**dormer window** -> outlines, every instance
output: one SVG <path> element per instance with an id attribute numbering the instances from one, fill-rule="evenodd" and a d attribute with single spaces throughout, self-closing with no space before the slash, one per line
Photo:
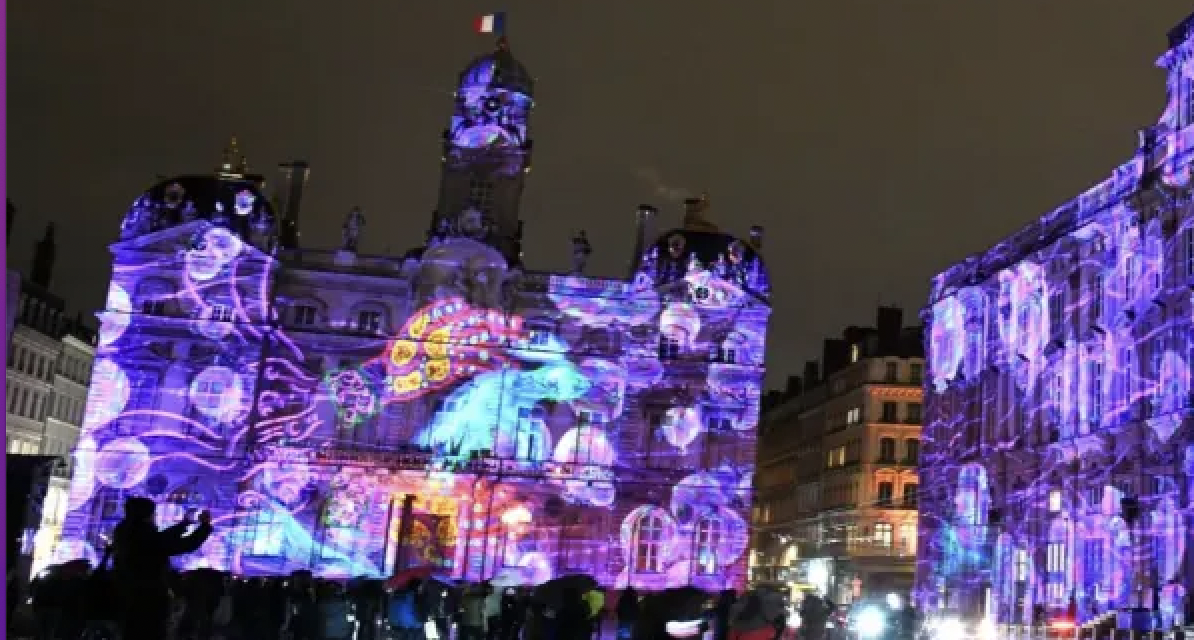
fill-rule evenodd
<path id="1" fill-rule="evenodd" d="M 146 315 L 165 315 L 166 311 L 166 301 L 161 299 L 151 299 L 143 300 L 142 307 L 142 313 Z"/>
<path id="2" fill-rule="evenodd" d="M 210 319 L 215 322 L 233 322 L 233 310 L 228 306 L 220 304 L 210 306 Z"/>
<path id="3" fill-rule="evenodd" d="M 293 322 L 296 326 L 312 326 L 316 325 L 317 311 L 315 307 L 307 305 L 299 305 L 294 307 L 292 312 Z"/>
<path id="4" fill-rule="evenodd" d="M 363 310 L 358 313 L 356 328 L 359 332 L 378 333 L 381 329 L 381 312 L 372 310 Z"/>

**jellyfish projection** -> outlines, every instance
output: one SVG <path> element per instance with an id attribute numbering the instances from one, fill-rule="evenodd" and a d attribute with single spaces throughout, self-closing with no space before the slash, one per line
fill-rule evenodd
<path id="1" fill-rule="evenodd" d="M 199 551 L 177 559 L 178 568 L 211 568 L 246 575 L 283 575 L 303 568 L 323 577 L 385 577 L 409 565 L 430 564 L 446 577 L 473 582 L 506 575 L 533 585 L 567 573 L 589 573 L 604 586 L 741 588 L 747 580 L 746 540 L 769 300 L 762 262 L 751 247 L 714 231 L 702 231 L 664 256 L 652 251 L 629 280 L 526 271 L 508 255 L 501 221 L 437 219 L 430 247 L 395 258 L 292 250 L 281 237 L 272 203 L 255 180 L 224 171 L 218 177 L 186 176 L 157 185 L 136 201 L 126 216 L 105 309 L 82 433 L 73 455 L 74 468 L 60 553 L 94 558 L 119 515 L 111 508 L 129 495 L 157 500 L 159 525 L 168 526 L 191 509 L 211 510 L 217 531 Z M 470 66 L 460 113 L 492 119 L 477 131 L 462 114 L 450 138 L 460 145 L 501 138 L 497 115 L 525 118 L 531 83 L 501 53 Z M 475 269 L 477 250 L 485 253 L 484 269 Z"/>
<path id="2" fill-rule="evenodd" d="M 955 296 L 939 301 L 932 309 L 933 320 L 929 338 L 931 344 L 929 354 L 934 386 L 940 391 L 956 376 L 962 363 L 965 350 L 965 307 Z"/>
<path id="3" fill-rule="evenodd" d="M 118 341 L 131 324 L 132 302 L 128 292 L 118 284 L 112 282 L 110 286 L 104 311 L 99 315 L 103 324 L 102 329 L 99 333 L 99 342 L 102 347 L 106 347 Z"/>
<path id="4" fill-rule="evenodd" d="M 91 379 L 92 390 L 90 394 L 84 421 L 84 431 L 94 430 L 108 423 L 120 415 L 128 404 L 132 394 L 131 384 L 127 375 L 120 366 L 110 359 L 99 359 L 94 363 Z"/>
<path id="5" fill-rule="evenodd" d="M 965 615 L 987 612 L 995 625 L 1032 625 L 1039 614 L 1072 616 L 1082 625 L 1111 610 L 1142 607 L 1168 627 L 1179 591 L 1194 583 L 1194 566 L 1189 563 L 1194 486 L 1190 422 L 1194 396 L 1192 382 L 1194 215 L 1185 199 L 1140 200 L 1158 184 L 1186 187 L 1194 158 L 1179 115 L 1189 111 L 1194 102 L 1184 91 L 1192 65 L 1182 54 L 1194 41 L 1193 18 L 1170 32 L 1169 49 L 1158 62 L 1168 73 L 1169 101 L 1157 126 L 1146 128 L 1136 151 L 1086 190 L 984 250 L 933 276 L 925 328 L 932 385 L 926 393 L 919 482 L 923 488 L 918 529 L 928 543 L 918 551 L 916 589 L 925 605 L 970 608 Z M 964 375 L 956 375 L 959 342 L 965 342 Z"/>

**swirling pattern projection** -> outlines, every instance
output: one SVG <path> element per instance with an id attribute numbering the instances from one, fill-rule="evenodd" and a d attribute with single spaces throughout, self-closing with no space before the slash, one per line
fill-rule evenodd
<path id="1" fill-rule="evenodd" d="M 184 558 L 185 567 L 209 566 L 254 575 L 309 569 L 326 576 L 388 575 L 395 567 L 432 564 L 459 578 L 475 580 L 501 574 L 531 583 L 582 570 L 609 584 L 657 588 L 692 583 L 712 588 L 743 585 L 767 306 L 710 273 L 658 286 L 553 276 L 536 306 L 516 312 L 475 306 L 463 297 L 444 296 L 410 312 L 382 337 L 354 330 L 290 331 L 274 310 L 293 295 L 278 289 L 288 268 L 221 227 L 200 220 L 175 240 L 176 251 L 118 251 L 83 434 L 78 446 L 60 557 L 94 552 L 120 516 L 119 504 L 129 495 L 147 495 L 159 501 L 163 523 L 194 507 L 213 511 L 217 532 L 201 551 Z"/>
<path id="2" fill-rule="evenodd" d="M 925 607 L 987 612 L 999 623 L 1028 624 L 1035 609 L 1076 612 L 1081 621 L 1117 607 L 1157 607 L 1170 622 L 1185 585 L 1194 584 L 1191 472 L 1194 467 L 1191 372 L 1194 355 L 1194 215 L 1187 192 L 1173 201 L 1139 182 L 1147 163 L 1180 160 L 1136 157 L 1105 182 L 998 246 L 936 277 L 928 317 L 931 392 L 927 397 L 921 472 L 921 514 L 917 596 Z M 1167 175 L 1189 175 L 1187 167 Z"/>

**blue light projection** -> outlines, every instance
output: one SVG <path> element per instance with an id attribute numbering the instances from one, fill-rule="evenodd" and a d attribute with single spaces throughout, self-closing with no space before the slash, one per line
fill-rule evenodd
<path id="1" fill-rule="evenodd" d="M 292 323 L 292 299 L 338 299 L 332 285 L 292 292 L 296 278 L 313 271 L 232 228 L 210 205 L 189 221 L 125 238 L 114 246 L 115 265 L 76 465 L 59 558 L 95 557 L 130 494 L 158 499 L 163 525 L 192 507 L 212 510 L 217 533 L 184 566 L 213 566 L 249 575 L 285 573 L 303 567 L 325 576 L 388 575 L 396 566 L 433 564 L 459 578 L 475 580 L 513 572 L 529 583 L 576 571 L 591 573 L 606 585 L 740 587 L 745 583 L 747 534 L 769 289 L 766 273 L 753 249 L 723 234 L 677 231 L 648 251 L 632 281 L 529 274 L 500 307 L 482 304 L 466 291 L 443 291 L 416 305 L 408 294 L 377 297 L 400 321 L 370 331 L 329 321 L 316 328 Z M 243 185 L 213 186 L 213 178 L 172 189 L 176 206 L 189 202 L 190 193 L 220 190 L 229 205 L 262 201 L 242 196 Z M 136 205 L 151 212 L 161 205 L 158 186 Z M 327 317 L 355 317 L 355 306 L 327 309 Z M 413 496 L 411 516 L 403 518 L 404 496 Z M 430 270 L 450 264 L 441 250 Z M 310 279 L 329 284 L 334 279 L 316 273 Z"/>
<path id="2" fill-rule="evenodd" d="M 1194 433 L 1191 428 L 1191 364 L 1194 359 L 1194 229 L 1189 182 L 1194 120 L 1174 115 L 1191 111 L 1188 92 L 1174 92 L 1162 123 L 1143 134 L 1141 151 L 1107 180 L 991 249 L 947 270 L 935 279 L 926 317 L 930 372 L 923 456 L 917 598 L 924 607 L 987 613 L 997 623 L 1030 624 L 1035 610 L 1075 611 L 1081 621 L 1114 608 L 1157 605 L 1169 622 L 1194 574 L 1191 515 L 1194 511 Z M 1191 82 L 1187 65 L 1170 69 L 1184 87 Z"/>

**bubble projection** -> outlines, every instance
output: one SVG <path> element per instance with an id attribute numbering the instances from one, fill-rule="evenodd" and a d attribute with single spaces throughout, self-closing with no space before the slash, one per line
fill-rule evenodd
<path id="1" fill-rule="evenodd" d="M 499 309 L 478 304 L 467 289 L 444 293 L 416 306 L 403 295 L 373 300 L 394 314 L 396 328 L 364 333 L 348 322 L 312 330 L 287 324 L 293 304 L 325 299 L 329 317 L 357 318 L 357 307 L 339 301 L 340 289 L 293 286 L 298 279 L 332 280 L 284 261 L 215 221 L 197 219 L 150 237 L 155 244 L 119 243 L 89 404 L 58 557 L 94 553 L 119 518 L 124 497 L 143 494 L 158 500 L 163 523 L 193 507 L 212 510 L 217 528 L 213 540 L 182 563 L 257 575 L 308 569 L 325 576 L 387 575 L 398 566 L 433 564 L 458 578 L 476 580 L 503 573 L 533 583 L 571 572 L 590 572 L 606 585 L 731 587 L 745 584 L 747 532 L 769 292 L 759 258 L 728 236 L 706 234 L 693 249 L 727 254 L 707 268 L 683 252 L 662 256 L 652 248 L 635 278 L 625 282 L 552 275 L 519 276 L 514 304 Z M 237 192 L 237 206 L 256 202 Z M 434 268 L 446 268 L 442 250 Z"/>
<path id="2" fill-rule="evenodd" d="M 1189 156 L 1194 130 L 1162 124 L 1148 132 L 1157 141 L 1113 173 L 1112 177 L 990 250 L 944 272 L 935 279 L 928 309 L 929 390 L 922 456 L 917 598 L 926 609 L 946 608 L 990 615 L 999 624 L 1029 624 L 1036 610 L 1076 612 L 1081 621 L 1111 609 L 1139 606 L 1159 609 L 1168 625 L 1186 584 L 1194 584 L 1194 511 L 1191 365 L 1194 360 L 1194 218 L 1189 181 Z"/>

